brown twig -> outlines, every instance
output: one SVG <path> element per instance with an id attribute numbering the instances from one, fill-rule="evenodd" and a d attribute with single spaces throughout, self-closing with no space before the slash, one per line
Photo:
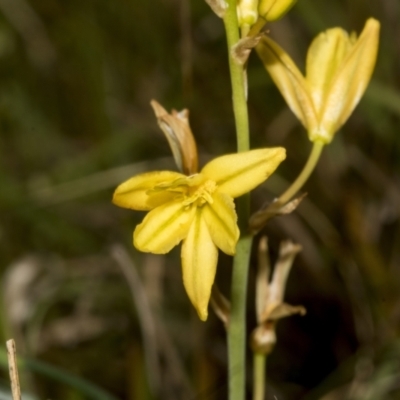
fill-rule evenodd
<path id="1" fill-rule="evenodd" d="M 21 400 L 21 395 L 19 379 L 17 364 L 16 353 L 16 347 L 15 342 L 12 338 L 6 342 L 6 343 L 9 367 L 10 378 L 11 382 L 12 396 L 13 400 Z"/>

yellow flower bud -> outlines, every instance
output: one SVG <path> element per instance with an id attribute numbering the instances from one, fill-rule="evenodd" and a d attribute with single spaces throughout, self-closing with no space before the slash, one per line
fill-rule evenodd
<path id="1" fill-rule="evenodd" d="M 291 109 L 307 130 L 311 141 L 316 142 L 330 143 L 334 135 L 346 121 L 360 100 L 366 89 L 371 77 L 376 61 L 378 47 L 380 23 L 371 17 L 366 23 L 362 32 L 357 40 L 354 34 L 349 36 L 342 28 L 329 29 L 316 37 L 308 50 L 305 76 L 303 76 L 288 54 L 271 39 L 265 36 L 261 40 L 256 49 L 267 70 Z"/>
<path id="2" fill-rule="evenodd" d="M 272 21 L 280 19 L 282 17 L 289 11 L 296 1 L 297 0 L 260 0 L 258 10 L 259 15 L 268 21 Z"/>
<path id="3" fill-rule="evenodd" d="M 238 23 L 240 27 L 246 26 L 250 26 L 254 25 L 257 20 L 258 16 L 258 9 L 257 11 L 258 4 L 258 0 L 238 0 L 237 9 L 238 19 Z"/>

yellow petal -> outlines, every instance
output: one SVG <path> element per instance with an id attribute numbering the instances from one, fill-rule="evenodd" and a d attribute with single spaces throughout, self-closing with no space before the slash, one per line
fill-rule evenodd
<path id="1" fill-rule="evenodd" d="M 327 94 L 332 80 L 352 46 L 349 36 L 342 28 L 332 28 L 318 35 L 313 41 L 307 53 L 306 72 L 306 79 L 317 113 L 321 110 L 321 106 L 324 98 Z"/>
<path id="2" fill-rule="evenodd" d="M 276 147 L 277 148 L 260 149 L 218 157 L 210 162 L 202 169 L 201 174 L 207 178 L 214 181 L 218 186 L 217 191 L 221 193 L 225 193 L 235 198 L 253 189 L 267 179 L 275 170 L 278 166 L 286 157 L 286 152 L 284 148 Z"/>
<path id="3" fill-rule="evenodd" d="M 218 257 L 218 251 L 211 237 L 205 220 L 202 215 L 202 208 L 199 208 L 194 219 L 187 236 L 183 242 L 181 255 L 182 261 L 182 269 L 184 285 L 189 298 L 196 309 L 201 320 L 206 321 L 208 314 L 208 305 L 215 276 Z"/>
<path id="4" fill-rule="evenodd" d="M 279 19 L 289 11 L 296 1 L 297 0 L 261 0 L 259 4 L 259 14 L 268 21 L 274 21 Z"/>
<path id="5" fill-rule="evenodd" d="M 189 229 L 194 217 L 196 209 L 195 207 L 183 207 L 180 201 L 174 201 L 160 206 L 154 209 L 147 214 L 142 223 L 137 226 L 134 232 L 134 246 L 139 250 L 145 252 L 149 252 L 157 254 L 164 254 L 168 252 L 182 240 L 187 236 Z"/>
<path id="6" fill-rule="evenodd" d="M 176 172 L 168 171 L 158 171 L 141 174 L 133 177 L 119 185 L 115 191 L 113 197 L 113 203 L 121 207 L 139 210 L 150 210 L 173 199 L 174 195 L 165 191 L 151 194 L 152 199 L 149 203 L 149 198 L 148 191 L 152 189 L 157 185 L 161 183 L 169 183 L 179 178 L 185 177 L 185 176 Z"/>
<path id="7" fill-rule="evenodd" d="M 257 52 L 270 76 L 280 91 L 290 108 L 296 116 L 308 130 L 317 127 L 317 114 L 305 80 L 303 76 L 288 54 L 276 43 L 270 37 L 264 36 L 256 47 Z"/>
<path id="8" fill-rule="evenodd" d="M 213 202 L 203 206 L 203 215 L 207 225 L 210 234 L 215 245 L 225 253 L 231 255 L 235 255 L 236 245 L 240 233 L 237 224 L 237 216 L 235 210 L 235 206 L 232 198 L 224 193 L 214 193 L 213 198 Z"/>
<path id="9" fill-rule="evenodd" d="M 329 143 L 334 134 L 346 121 L 360 100 L 366 89 L 370 80 L 375 64 L 378 50 L 380 25 L 377 20 L 370 18 L 367 22 L 359 38 L 343 61 L 342 65 L 333 79 L 329 92 L 324 103 L 321 112 L 321 126 L 325 132 L 330 133 L 330 137 L 326 138 Z M 309 137 L 313 140 L 318 140 L 318 137 L 314 138 Z"/>

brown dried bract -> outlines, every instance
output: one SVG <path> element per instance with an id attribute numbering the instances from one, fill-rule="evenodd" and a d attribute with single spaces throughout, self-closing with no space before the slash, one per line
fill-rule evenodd
<path id="1" fill-rule="evenodd" d="M 257 45 L 261 39 L 262 34 L 255 36 L 251 36 L 245 37 L 241 39 L 233 46 L 232 51 L 232 56 L 236 63 L 241 64 L 239 65 L 244 65 L 247 61 L 252 49 L 257 46 Z"/>
<path id="2" fill-rule="evenodd" d="M 260 241 L 258 253 L 258 269 L 256 279 L 256 313 L 258 326 L 253 331 L 251 338 L 251 345 L 254 351 L 265 354 L 269 353 L 275 344 L 276 340 L 275 325 L 279 319 L 296 314 L 305 315 L 306 309 L 302 306 L 293 306 L 288 304 L 283 301 L 287 279 L 295 257 L 298 252 L 301 251 L 301 246 L 290 241 L 285 241 L 281 243 L 278 260 L 275 265 L 271 279 L 270 280 L 271 270 L 268 252 L 267 237 L 263 237 Z"/>
<path id="3" fill-rule="evenodd" d="M 213 284 L 211 298 L 210 303 L 214 311 L 217 316 L 223 323 L 226 329 L 227 327 L 228 329 L 230 314 L 230 310 L 231 308 L 229 300 L 221 293 L 216 283 Z"/>
<path id="4" fill-rule="evenodd" d="M 211 8 L 218 17 L 223 18 L 226 10 L 228 6 L 226 2 L 223 0 L 205 0 L 206 2 Z"/>
<path id="5" fill-rule="evenodd" d="M 289 214 L 295 210 L 299 205 L 303 199 L 307 196 L 307 193 L 303 193 L 303 194 L 291 201 L 283 205 L 276 200 L 275 199 L 272 203 L 266 204 L 258 211 L 253 214 L 250 218 L 249 223 L 249 229 L 252 234 L 256 234 L 266 225 L 267 221 L 273 217 L 280 215 L 284 215 Z"/>
<path id="6" fill-rule="evenodd" d="M 188 176 L 198 172 L 198 156 L 196 143 L 189 124 L 189 111 L 185 109 L 179 112 L 173 109 L 170 114 L 156 101 L 152 99 L 151 106 L 152 106 L 158 121 L 159 126 L 165 135 L 169 143 L 176 163 L 179 169 Z"/>

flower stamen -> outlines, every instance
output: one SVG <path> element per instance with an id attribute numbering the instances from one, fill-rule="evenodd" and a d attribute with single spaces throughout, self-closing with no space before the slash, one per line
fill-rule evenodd
<path id="1" fill-rule="evenodd" d="M 199 207 L 203 206 L 206 203 L 213 204 L 213 199 L 212 195 L 215 191 L 217 187 L 216 183 L 212 180 L 208 180 L 199 186 L 194 188 L 194 190 L 189 190 L 187 195 L 185 199 L 182 204 L 185 206 L 195 203 Z"/>

